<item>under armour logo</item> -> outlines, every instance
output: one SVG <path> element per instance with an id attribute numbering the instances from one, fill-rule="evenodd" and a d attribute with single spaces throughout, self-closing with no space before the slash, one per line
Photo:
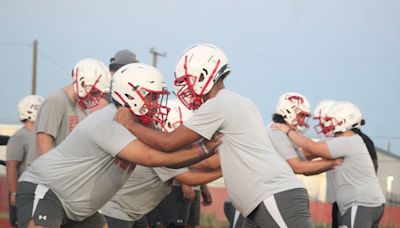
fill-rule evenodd
<path id="1" fill-rule="evenodd" d="M 47 215 L 42 216 L 44 215 L 38 215 L 38 219 L 41 220 L 47 220 Z"/>

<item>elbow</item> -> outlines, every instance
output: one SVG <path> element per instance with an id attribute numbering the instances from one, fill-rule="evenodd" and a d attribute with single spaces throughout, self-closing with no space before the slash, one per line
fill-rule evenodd
<path id="1" fill-rule="evenodd" d="M 295 164 L 297 165 L 291 165 L 291 167 L 294 173 L 296 174 L 300 174 L 307 175 L 305 170 L 304 169 L 301 165 Z"/>

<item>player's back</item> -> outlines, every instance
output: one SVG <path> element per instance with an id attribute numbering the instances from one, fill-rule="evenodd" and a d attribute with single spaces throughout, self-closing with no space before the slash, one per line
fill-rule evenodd
<path id="1" fill-rule="evenodd" d="M 219 148 L 219 154 L 225 182 L 230 196 L 235 207 L 246 216 L 263 200 L 274 193 L 295 188 L 304 187 L 300 180 L 294 175 L 288 164 L 279 157 L 265 131 L 264 124 L 260 112 L 254 103 L 249 99 L 227 89 L 221 89 L 215 97 L 205 102 L 184 125 L 205 137 L 210 138 L 214 132 L 218 131 L 224 134 L 223 142 Z"/>

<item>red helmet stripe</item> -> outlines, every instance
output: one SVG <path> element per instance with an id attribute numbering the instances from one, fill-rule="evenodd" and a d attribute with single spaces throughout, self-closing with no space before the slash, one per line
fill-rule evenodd
<path id="1" fill-rule="evenodd" d="M 213 71 L 211 75 L 203 88 L 200 94 L 200 96 L 202 96 L 209 83 L 210 83 L 213 78 L 218 67 L 220 63 L 220 60 L 218 60 L 214 69 L 213 70 Z"/>

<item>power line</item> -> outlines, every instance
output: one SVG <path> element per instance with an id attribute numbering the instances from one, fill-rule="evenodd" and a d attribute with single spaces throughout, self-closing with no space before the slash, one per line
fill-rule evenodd
<path id="1" fill-rule="evenodd" d="M 5 46 L 22 46 L 31 47 L 32 45 L 33 44 L 27 43 L 12 42 L 4 41 L 0 41 L 0 45 Z"/>
<path id="2" fill-rule="evenodd" d="M 60 69 L 67 73 L 68 74 L 69 72 L 64 66 L 60 64 L 56 61 L 54 60 L 49 56 L 43 52 L 44 51 L 39 50 L 39 54 L 46 59 L 51 63 L 56 66 Z"/>

